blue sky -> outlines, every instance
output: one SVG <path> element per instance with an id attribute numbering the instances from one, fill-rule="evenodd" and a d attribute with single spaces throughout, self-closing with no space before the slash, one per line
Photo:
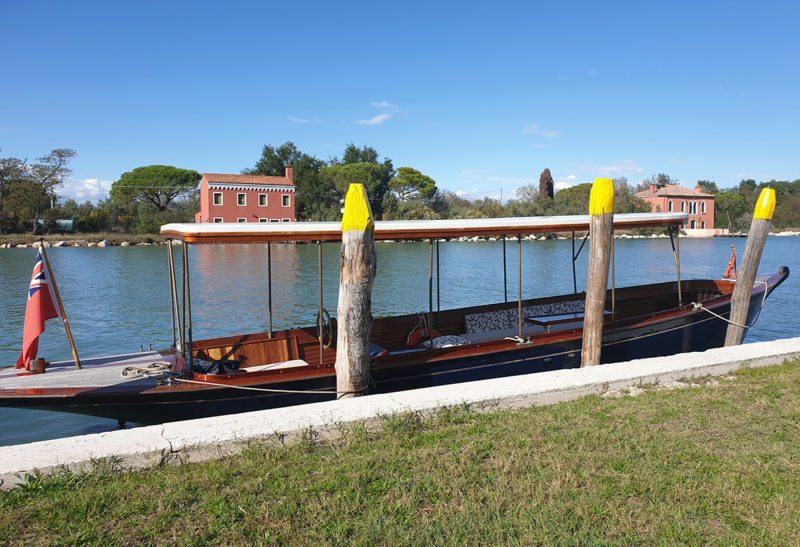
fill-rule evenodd
<path id="1" fill-rule="evenodd" d="M 597 176 L 626 176 L 632 184 L 662 171 L 690 187 L 703 178 L 728 188 L 743 178 L 791 180 L 800 178 L 800 42 L 797 38 L 800 2 L 392 2 L 31 2 L 4 2 L 0 26 L 4 78 L 0 90 L 0 155 L 35 158 L 57 147 L 74 147 L 73 174 L 61 194 L 81 200 L 99 198 L 122 173 L 142 165 L 165 164 L 207 172 L 238 172 L 255 164 L 264 145 L 294 141 L 301 150 L 324 159 L 341 154 L 347 143 L 372 146 L 399 166 L 411 166 L 434 178 L 440 187 L 471 196 L 513 197 L 514 189 L 537 180 L 545 166 L 562 185 L 591 181 Z"/>

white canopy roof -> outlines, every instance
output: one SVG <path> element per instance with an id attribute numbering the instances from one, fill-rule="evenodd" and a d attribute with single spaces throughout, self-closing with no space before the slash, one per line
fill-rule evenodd
<path id="1" fill-rule="evenodd" d="M 381 221 L 375 223 L 375 240 L 445 238 L 466 236 L 509 235 L 554 232 L 588 231 L 590 219 L 589 215 L 574 215 L 572 216 L 493 218 L 485 219 L 415 220 Z M 161 234 L 163 238 L 180 240 L 189 243 L 257 243 L 277 241 L 341 241 L 341 222 L 294 222 L 289 223 L 174 223 L 161 226 Z M 626 229 L 669 226 L 681 226 L 689 217 L 684 213 L 637 213 L 614 215 L 614 229 Z"/>

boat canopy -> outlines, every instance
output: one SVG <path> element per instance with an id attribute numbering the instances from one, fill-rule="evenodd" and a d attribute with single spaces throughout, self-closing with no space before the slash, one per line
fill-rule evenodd
<path id="1" fill-rule="evenodd" d="M 375 226 L 375 240 L 424 239 L 562 232 L 589 231 L 590 215 L 571 215 L 567 216 L 546 216 L 478 219 L 410 220 L 376 221 Z M 289 223 L 175 223 L 163 225 L 160 232 L 162 237 L 189 243 L 261 243 L 285 241 L 341 241 L 341 222 L 293 222 Z M 614 215 L 614 229 L 625 229 L 661 227 L 678 227 L 688 219 L 687 213 L 633 213 Z"/>

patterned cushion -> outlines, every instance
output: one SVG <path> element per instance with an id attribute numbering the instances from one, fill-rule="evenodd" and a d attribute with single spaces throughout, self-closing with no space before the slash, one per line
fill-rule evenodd
<path id="1" fill-rule="evenodd" d="M 466 333 L 477 333 L 512 328 L 518 325 L 517 307 L 503 310 L 492 311 L 465 315 Z M 531 317 L 572 313 L 582 313 L 584 309 L 584 300 L 573 300 L 522 307 L 522 317 Z"/>
<path id="2" fill-rule="evenodd" d="M 433 349 L 443 348 L 468 344 L 471 342 L 464 338 L 458 336 L 452 335 L 445 335 L 433 339 Z M 428 347 L 430 341 L 426 340 L 421 344 L 421 347 Z"/>

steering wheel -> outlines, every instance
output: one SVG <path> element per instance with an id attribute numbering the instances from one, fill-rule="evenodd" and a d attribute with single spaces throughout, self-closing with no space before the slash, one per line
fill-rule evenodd
<path id="1" fill-rule="evenodd" d="M 329 348 L 333 341 L 333 324 L 329 312 L 324 307 L 316 315 L 317 337 L 322 343 L 324 348 Z"/>

